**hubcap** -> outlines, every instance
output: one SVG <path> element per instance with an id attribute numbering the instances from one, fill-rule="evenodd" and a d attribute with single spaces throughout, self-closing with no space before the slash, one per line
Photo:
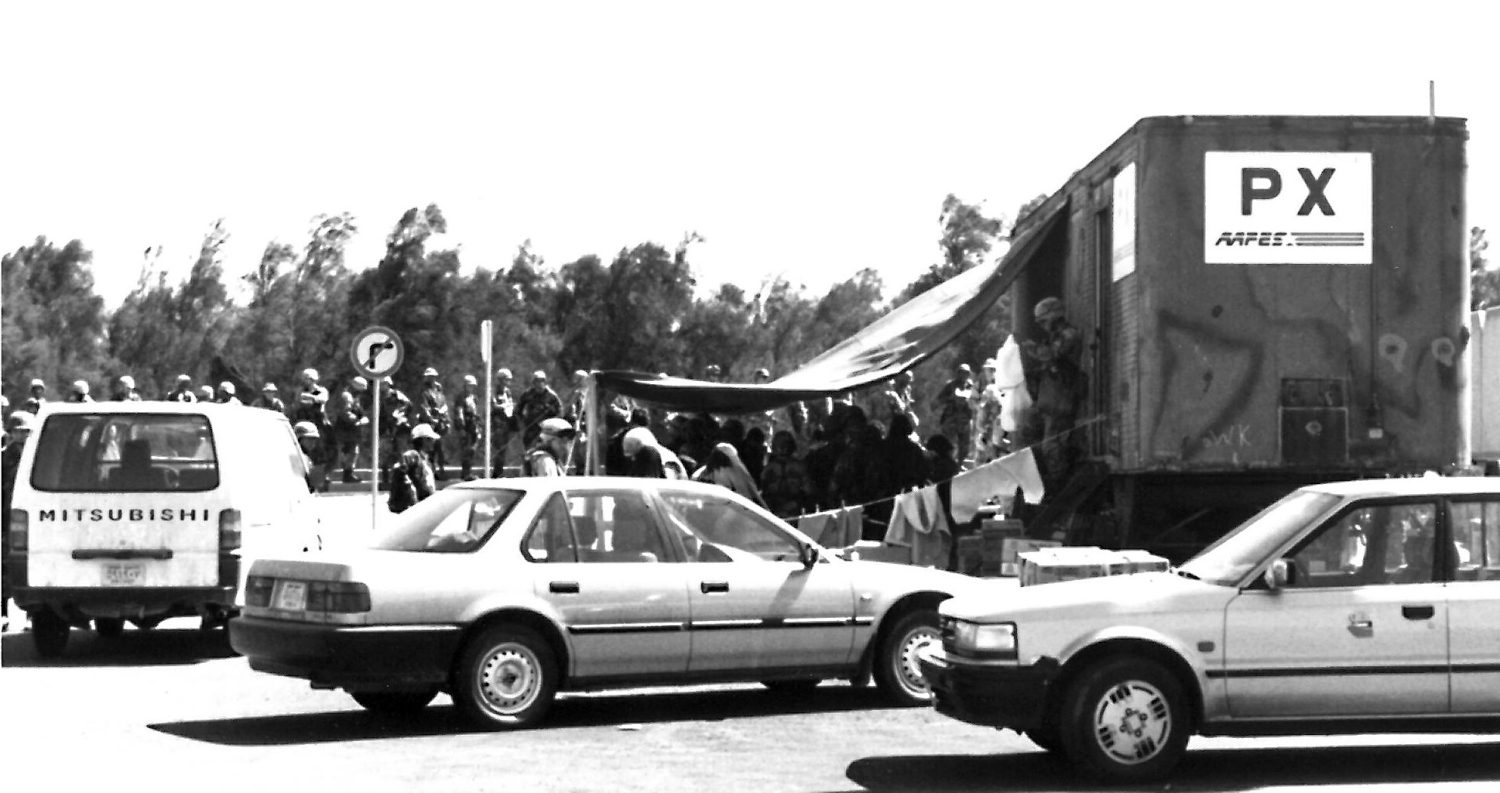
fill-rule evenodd
<path id="1" fill-rule="evenodd" d="M 525 709 L 535 700 L 540 688 L 540 666 L 535 656 L 525 647 L 512 644 L 505 644 L 496 647 L 487 655 L 481 667 L 478 683 L 484 701 L 492 711 L 504 715 L 513 715 Z"/>
<path id="2" fill-rule="evenodd" d="M 907 634 L 901 646 L 900 653 L 897 659 L 897 673 L 904 686 L 913 694 L 919 696 L 930 696 L 930 686 L 922 674 L 917 657 L 918 651 L 927 646 L 942 641 L 937 630 L 925 626 L 916 629 Z"/>
<path id="3" fill-rule="evenodd" d="M 1126 765 L 1134 765 L 1148 761 L 1161 753 L 1173 731 L 1171 712 L 1164 694 L 1154 686 L 1142 681 L 1133 680 L 1124 682 L 1108 690 L 1101 698 L 1096 708 L 1093 723 L 1096 740 L 1104 753 L 1116 762 Z"/>

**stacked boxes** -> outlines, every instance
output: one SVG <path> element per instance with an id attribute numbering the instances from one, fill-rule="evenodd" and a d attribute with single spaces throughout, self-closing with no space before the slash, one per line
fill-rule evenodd
<path id="1" fill-rule="evenodd" d="M 979 534 L 981 555 L 981 575 L 988 577 L 1004 575 L 1016 575 L 1013 563 L 1008 570 L 1004 562 L 1014 562 L 1014 554 L 1008 557 L 1005 553 L 1008 541 L 1021 539 L 1024 527 L 1020 520 L 987 518 L 982 521 Z"/>
<path id="2" fill-rule="evenodd" d="M 1025 586 L 1077 579 L 1168 570 L 1169 564 L 1165 558 L 1140 550 L 1115 551 L 1092 547 L 1054 547 L 1019 552 L 1019 584 Z"/>

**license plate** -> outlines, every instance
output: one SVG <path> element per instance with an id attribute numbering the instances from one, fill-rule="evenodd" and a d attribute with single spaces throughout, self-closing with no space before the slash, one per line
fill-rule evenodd
<path id="1" fill-rule="evenodd" d="M 307 585 L 301 581 L 282 581 L 278 583 L 274 605 L 277 609 L 298 611 L 305 610 Z"/>
<path id="2" fill-rule="evenodd" d="M 144 566 L 136 564 L 110 564 L 103 567 L 103 582 L 105 586 L 138 586 L 143 583 L 144 573 Z"/>

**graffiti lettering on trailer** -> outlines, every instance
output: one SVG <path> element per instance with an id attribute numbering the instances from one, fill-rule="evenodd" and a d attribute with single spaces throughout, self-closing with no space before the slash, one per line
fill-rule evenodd
<path id="1" fill-rule="evenodd" d="M 1235 424 L 1221 431 L 1206 433 L 1203 439 L 1205 449 L 1238 448 L 1248 447 L 1252 445 L 1249 437 L 1251 426 L 1244 424 Z"/>

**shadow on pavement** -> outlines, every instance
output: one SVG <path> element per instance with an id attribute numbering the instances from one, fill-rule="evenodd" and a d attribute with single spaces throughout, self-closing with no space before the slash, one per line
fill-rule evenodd
<path id="1" fill-rule="evenodd" d="M 830 684 L 801 695 L 778 694 L 758 687 L 734 690 L 653 693 L 629 692 L 593 693 L 561 696 L 543 723 L 534 729 L 541 731 L 640 724 L 719 720 L 795 714 L 874 710 L 889 707 L 878 690 Z M 150 724 L 150 729 L 192 740 L 232 746 L 266 746 L 325 743 L 477 732 L 453 706 L 436 704 L 413 716 L 393 717 L 361 711 L 349 700 L 354 709 L 347 711 Z"/>
<path id="2" fill-rule="evenodd" d="M 855 761 L 846 769 L 846 777 L 868 791 L 933 791 L 1076 790 L 1123 789 L 1140 790 L 1241 791 L 1273 786 L 1408 784 L 1450 782 L 1500 781 L 1500 738 L 1474 743 L 1316 747 L 1280 747 L 1190 750 L 1167 783 L 1133 786 L 1103 785 L 1089 781 L 1058 757 L 1042 752 L 996 755 L 950 755 L 869 757 Z"/>
<path id="3" fill-rule="evenodd" d="M 61 667 L 143 666 L 184 665 L 235 656 L 224 630 L 172 629 L 159 628 L 151 630 L 127 630 L 116 638 L 105 638 L 90 630 L 73 629 L 64 653 L 58 658 L 42 658 L 37 653 L 30 633 L 6 633 L 0 640 L 0 664 L 6 667 Z"/>

